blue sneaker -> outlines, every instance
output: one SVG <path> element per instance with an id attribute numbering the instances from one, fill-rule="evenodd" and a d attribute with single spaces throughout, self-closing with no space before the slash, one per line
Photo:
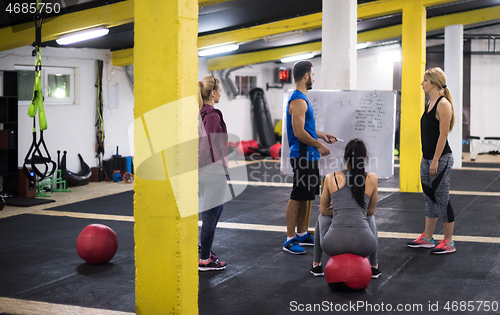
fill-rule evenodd
<path id="1" fill-rule="evenodd" d="M 305 235 L 301 237 L 296 234 L 296 238 L 301 246 L 314 246 L 314 237 L 308 230 Z"/>
<path id="2" fill-rule="evenodd" d="M 300 247 L 298 240 L 295 238 L 293 238 L 289 240 L 284 242 L 283 249 L 283 250 L 288 252 L 292 254 L 304 254 L 306 253 L 305 249 L 301 246 Z"/>

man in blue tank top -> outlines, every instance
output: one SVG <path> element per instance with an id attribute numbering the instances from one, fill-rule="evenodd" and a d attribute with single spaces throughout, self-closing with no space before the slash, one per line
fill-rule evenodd
<path id="1" fill-rule="evenodd" d="M 314 200 L 319 193 L 319 162 L 320 156 L 330 155 L 330 150 L 324 143 L 320 142 L 318 138 L 330 144 L 336 142 L 336 137 L 331 134 L 322 132 L 316 130 L 314 111 L 306 95 L 308 90 L 312 89 L 312 85 L 314 81 L 314 74 L 312 63 L 308 61 L 298 61 L 293 68 L 293 75 L 296 89 L 289 99 L 287 107 L 287 132 L 290 151 L 290 162 L 293 169 L 293 187 L 286 210 L 287 224 L 287 238 L 283 246 L 283 250 L 293 254 L 305 254 L 304 245 L 313 246 L 314 242 L 313 236 L 309 233 L 306 225 L 307 205 L 308 200 Z"/>

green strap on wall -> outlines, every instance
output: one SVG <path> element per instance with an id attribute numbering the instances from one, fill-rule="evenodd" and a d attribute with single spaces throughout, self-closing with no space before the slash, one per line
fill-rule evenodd
<path id="1" fill-rule="evenodd" d="M 32 100 L 28 109 L 28 116 L 34 118 L 38 109 L 40 130 L 47 130 L 47 124 L 46 117 L 43 105 L 43 96 L 41 82 L 41 56 L 40 47 L 36 47 L 37 51 L 37 57 L 35 65 L 36 70 L 35 75 L 35 82 L 34 87 L 33 96 Z"/>
<path id="2" fill-rule="evenodd" d="M 46 117 L 43 105 L 43 93 L 41 83 L 41 51 L 40 47 L 41 41 L 41 29 L 42 19 L 40 13 L 41 6 L 42 4 L 42 0 L 36 0 L 37 8 L 37 12 L 35 18 L 36 34 L 35 45 L 35 49 L 33 52 L 33 56 L 36 56 L 35 69 L 35 81 L 33 95 L 32 100 L 28 109 L 28 116 L 34 118 L 38 110 L 39 116 L 39 123 L 41 131 L 47 129 L 47 124 Z M 36 132 L 36 128 L 34 124 L 33 128 L 34 128 L 33 132 Z"/>

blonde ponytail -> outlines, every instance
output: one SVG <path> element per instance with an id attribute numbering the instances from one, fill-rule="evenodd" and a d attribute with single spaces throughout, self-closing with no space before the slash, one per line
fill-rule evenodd
<path id="1" fill-rule="evenodd" d="M 451 118 L 449 131 L 452 131 L 455 121 L 455 116 L 453 102 L 452 98 L 451 93 L 446 84 L 446 76 L 443 70 L 438 67 L 428 69 L 423 76 L 427 77 L 432 84 L 439 88 L 440 92 L 450 103 L 452 107 L 452 118 Z"/>
<path id="2" fill-rule="evenodd" d="M 447 86 L 445 84 L 444 88 L 443 95 L 450 103 L 452 108 L 452 118 L 451 118 L 449 131 L 451 132 L 454 126 L 455 120 L 455 118 L 454 107 L 451 93 Z"/>
<path id="3" fill-rule="evenodd" d="M 203 108 L 204 103 L 209 101 L 212 97 L 211 92 L 215 90 L 216 88 L 220 83 L 220 81 L 214 77 L 210 75 L 209 76 L 205 76 L 202 80 L 198 82 L 198 97 L 199 109 Z"/>

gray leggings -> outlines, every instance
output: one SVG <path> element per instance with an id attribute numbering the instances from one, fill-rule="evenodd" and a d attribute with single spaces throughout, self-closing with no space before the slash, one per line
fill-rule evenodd
<path id="1" fill-rule="evenodd" d="M 330 256 L 350 253 L 364 257 L 369 257 L 370 263 L 373 266 L 377 265 L 378 234 L 374 216 L 367 216 L 369 227 L 359 226 L 338 226 L 332 225 L 332 217 L 328 216 L 323 216 L 320 214 L 316 223 L 314 243 L 314 261 L 320 263 L 322 257 L 323 251 Z"/>
<path id="2" fill-rule="evenodd" d="M 422 159 L 421 164 L 420 173 L 426 208 L 426 217 L 431 219 L 440 216 L 444 223 L 449 223 L 454 222 L 454 212 L 450 202 L 449 194 L 451 169 L 454 163 L 453 155 L 449 153 L 440 157 L 438 161 L 438 174 L 436 177 L 432 177 L 429 172 L 430 165 L 432 164 L 432 160 Z"/>

